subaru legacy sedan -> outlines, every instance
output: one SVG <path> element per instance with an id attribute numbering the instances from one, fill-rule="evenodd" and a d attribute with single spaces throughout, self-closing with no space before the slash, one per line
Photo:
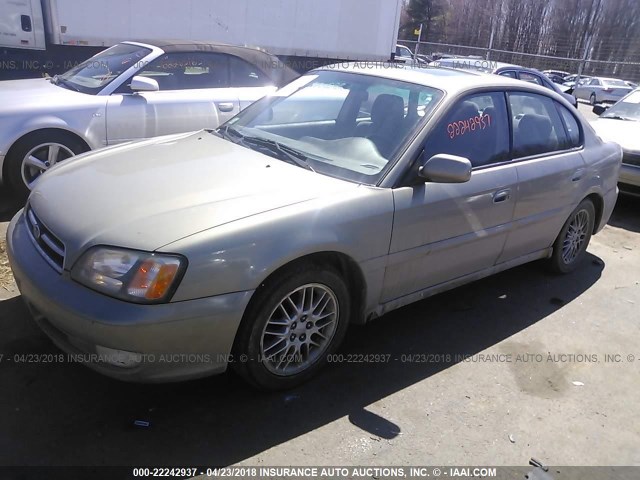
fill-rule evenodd
<path id="1" fill-rule="evenodd" d="M 261 389 L 291 388 L 315 374 L 338 348 L 350 323 L 364 323 L 395 309 L 446 290 L 534 260 L 546 260 L 555 272 L 572 272 L 584 258 L 591 236 L 604 227 L 615 205 L 622 152 L 618 144 L 602 142 L 563 97 L 542 87 L 512 79 L 449 69 L 410 69 L 392 65 L 352 64 L 315 70 L 247 108 L 220 128 L 141 141 L 82 155 L 51 169 L 36 185 L 25 208 L 13 218 L 7 233 L 10 264 L 23 297 L 37 323 L 58 346 L 101 373 L 123 380 L 153 382 L 182 380 L 223 372 L 230 366 Z"/>
<path id="2" fill-rule="evenodd" d="M 152 41 L 143 43 L 124 42 L 107 49 L 63 74 L 52 78 L 5 81 L 0 82 L 0 181 L 10 186 L 16 194 L 25 198 L 41 174 L 57 163 L 77 154 L 98 148 L 144 138 L 216 127 L 228 120 L 248 105 L 296 78 L 297 74 L 267 53 L 249 48 L 193 42 Z"/>

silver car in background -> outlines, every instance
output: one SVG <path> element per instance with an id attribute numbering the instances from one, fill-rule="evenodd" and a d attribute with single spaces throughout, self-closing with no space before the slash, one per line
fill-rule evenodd
<path id="1" fill-rule="evenodd" d="M 636 89 L 611 107 L 599 105 L 594 106 L 593 112 L 599 115 L 598 119 L 591 122 L 592 127 L 602 139 L 620 144 L 623 150 L 623 156 L 619 179 L 620 191 L 640 197 L 640 89 Z"/>
<path id="2" fill-rule="evenodd" d="M 223 372 L 230 365 L 253 384 L 266 389 L 292 388 L 317 372 L 340 345 L 350 323 L 364 323 L 407 304 L 527 262 L 546 259 L 555 272 L 567 273 L 581 265 L 591 236 L 604 227 L 614 207 L 622 152 L 618 144 L 602 142 L 567 100 L 548 89 L 509 78 L 450 69 L 414 69 L 368 63 L 326 67 L 311 72 L 252 105 L 218 129 L 151 139 L 86 154 L 52 168 L 36 185 L 25 209 L 14 216 L 7 233 L 8 254 L 18 287 L 35 320 L 61 349 L 80 356 L 90 368 L 122 380 L 155 382 L 180 380 Z"/>
<path id="3" fill-rule="evenodd" d="M 606 102 L 615 103 L 634 89 L 630 86 L 625 81 L 618 79 L 602 77 L 591 77 L 589 81 L 584 83 L 580 82 L 580 85 L 574 87 L 573 94 L 577 99 L 587 100 L 593 105 Z"/>
<path id="4" fill-rule="evenodd" d="M 0 181 L 8 185 L 19 195 L 25 197 L 41 174 L 57 163 L 79 153 L 94 149 L 149 137 L 218 127 L 248 105 L 298 76 L 275 57 L 259 50 L 249 48 L 191 42 L 154 41 L 144 43 L 126 42 L 115 45 L 61 75 L 48 79 L 17 80 L 0 82 Z"/>

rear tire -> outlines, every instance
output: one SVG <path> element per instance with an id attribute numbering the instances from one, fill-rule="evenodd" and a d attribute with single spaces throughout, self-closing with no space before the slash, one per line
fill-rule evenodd
<path id="1" fill-rule="evenodd" d="M 303 264 L 278 276 L 262 286 L 247 308 L 234 343 L 232 368 L 251 384 L 263 390 L 281 390 L 294 387 L 306 381 L 318 372 L 327 362 L 328 356 L 334 353 L 344 338 L 348 326 L 351 309 L 349 293 L 346 284 L 336 272 L 311 264 Z"/>
<path id="2" fill-rule="evenodd" d="M 577 268 L 585 258 L 587 248 L 594 230 L 595 218 L 595 208 L 591 200 L 585 199 L 578 206 L 571 214 L 564 225 L 553 246 L 553 252 L 549 262 L 549 266 L 554 273 L 566 274 L 571 272 Z"/>
<path id="3" fill-rule="evenodd" d="M 6 173 L 8 182 L 12 190 L 19 200 L 26 200 L 36 180 L 47 170 L 58 163 L 88 150 L 87 146 L 72 134 L 60 131 L 42 130 L 28 135 L 19 140 L 11 149 L 10 153 L 7 157 Z"/>
<path id="4" fill-rule="evenodd" d="M 593 106 L 595 106 L 597 103 L 596 93 L 592 93 L 590 97 L 590 104 Z"/>

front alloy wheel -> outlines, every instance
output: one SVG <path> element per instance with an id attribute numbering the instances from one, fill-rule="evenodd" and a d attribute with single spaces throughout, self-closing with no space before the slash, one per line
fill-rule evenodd
<path id="1" fill-rule="evenodd" d="M 246 310 L 234 343 L 232 368 L 256 387 L 267 390 L 277 390 L 291 388 L 309 379 L 327 363 L 328 357 L 337 349 L 345 335 L 348 326 L 351 309 L 351 304 L 347 285 L 340 275 L 330 267 L 304 263 L 287 269 L 274 277 L 269 279 L 258 289 Z"/>
<path id="2" fill-rule="evenodd" d="M 336 330 L 339 313 L 338 301 L 333 291 L 327 286 L 319 284 L 306 284 L 287 294 L 272 312 L 263 330 L 260 348 L 262 359 L 267 370 L 276 375 L 289 376 L 302 372 L 318 360 L 330 345 Z"/>
<path id="3" fill-rule="evenodd" d="M 67 159 L 75 155 L 73 151 L 65 145 L 58 143 L 47 143 L 36 146 L 27 152 L 22 163 L 22 179 L 25 185 L 31 190 L 36 180 L 46 171 L 59 162 Z"/>

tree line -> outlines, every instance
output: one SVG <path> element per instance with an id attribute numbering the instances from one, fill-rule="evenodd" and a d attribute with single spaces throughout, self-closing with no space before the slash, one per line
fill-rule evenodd
<path id="1" fill-rule="evenodd" d="M 400 26 L 400 39 L 412 41 L 417 40 L 416 30 L 423 26 L 421 40 L 425 42 L 434 42 L 488 48 L 490 44 L 493 49 L 555 57 L 592 60 L 586 67 L 586 74 L 614 75 L 640 79 L 640 65 L 625 65 L 620 62 L 640 62 L 640 1 L 636 0 L 406 0 Z M 490 58 L 541 68 L 561 68 L 577 70 L 579 63 L 496 52 Z M 593 61 L 603 61 L 611 63 L 599 63 Z"/>

